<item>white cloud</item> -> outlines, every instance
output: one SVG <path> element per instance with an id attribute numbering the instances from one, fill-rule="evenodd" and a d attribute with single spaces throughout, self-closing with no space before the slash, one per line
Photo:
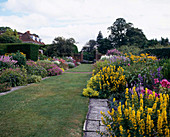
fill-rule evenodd
<path id="1" fill-rule="evenodd" d="M 51 43 L 54 38 L 58 36 L 63 36 L 67 38 L 72 37 L 82 45 L 83 45 L 90 39 L 95 39 L 99 31 L 102 30 L 104 36 L 107 36 L 107 27 L 111 26 L 116 19 L 116 18 L 123 17 L 128 22 L 133 23 L 135 27 L 142 29 L 144 33 L 149 39 L 153 38 L 168 37 L 170 38 L 170 0 L 106 0 L 9 0 L 2 5 L 4 7 L 0 6 L 4 12 L 12 12 L 11 16 L 4 16 L 0 14 L 0 22 L 1 26 L 9 26 L 23 32 L 29 30 L 33 33 L 37 33 L 42 38 L 45 43 Z"/>

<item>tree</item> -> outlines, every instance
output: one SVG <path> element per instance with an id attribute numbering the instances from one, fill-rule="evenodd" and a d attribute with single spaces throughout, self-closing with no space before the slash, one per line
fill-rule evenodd
<path id="1" fill-rule="evenodd" d="M 16 30 L 13 31 L 11 28 L 7 27 L 0 27 L 0 30 L 4 32 L 4 33 L 0 35 L 0 43 L 21 43 L 21 40 L 19 40 L 19 36 Z"/>
<path id="2" fill-rule="evenodd" d="M 125 36 L 126 41 L 126 45 L 132 46 L 130 45 L 136 46 L 140 48 L 144 48 L 145 47 L 147 43 L 147 39 L 145 35 L 144 34 L 141 29 L 136 28 L 132 27 L 131 27 L 127 29 Z"/>
<path id="3" fill-rule="evenodd" d="M 74 53 L 77 53 L 78 52 L 77 47 L 75 44 L 76 43 L 74 39 L 72 38 L 66 39 L 63 37 L 56 37 L 53 41 L 51 45 L 50 44 L 45 52 L 45 55 L 51 56 L 52 57 L 57 56 L 61 57 L 66 56 L 70 56 Z"/>
<path id="4" fill-rule="evenodd" d="M 102 39 L 101 39 L 99 44 L 98 45 L 98 51 L 103 54 L 106 54 L 107 50 L 109 50 L 113 48 L 112 43 L 111 45 L 111 41 L 106 38 Z"/>
<path id="5" fill-rule="evenodd" d="M 169 39 L 168 38 L 164 39 L 162 36 L 161 39 L 160 44 L 164 46 L 167 46 L 169 43 Z"/>
<path id="6" fill-rule="evenodd" d="M 122 18 L 118 18 L 113 24 L 112 26 L 108 27 L 108 29 L 110 32 L 111 33 L 108 38 L 111 42 L 111 43 L 115 49 L 116 48 L 117 48 L 123 45 L 125 45 L 126 40 L 125 39 L 126 32 L 127 28 L 128 28 L 133 24 L 129 23 L 126 23 L 126 20 Z"/>
<path id="7" fill-rule="evenodd" d="M 99 44 L 102 39 L 103 41 L 103 36 L 101 31 L 99 31 L 99 34 L 98 34 L 96 42 Z"/>

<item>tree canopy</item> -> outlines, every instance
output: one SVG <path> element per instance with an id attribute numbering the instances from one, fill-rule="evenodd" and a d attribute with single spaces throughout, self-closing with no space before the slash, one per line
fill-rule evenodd
<path id="1" fill-rule="evenodd" d="M 19 40 L 19 36 L 16 30 L 12 30 L 11 28 L 7 27 L 0 27 L 0 31 L 3 31 L 4 33 L 0 35 L 0 43 L 21 43 L 21 40 Z"/>
<path id="2" fill-rule="evenodd" d="M 52 57 L 57 56 L 57 57 L 70 56 L 74 53 L 78 53 L 78 50 L 76 44 L 75 46 L 76 41 L 72 38 L 66 39 L 63 37 L 56 37 L 53 41 L 51 45 L 50 44 L 45 52 L 45 54 Z"/>

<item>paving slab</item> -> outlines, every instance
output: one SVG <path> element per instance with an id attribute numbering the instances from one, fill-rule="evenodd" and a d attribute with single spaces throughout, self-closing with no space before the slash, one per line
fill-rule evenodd
<path id="1" fill-rule="evenodd" d="M 100 130 L 99 123 L 99 121 L 89 120 L 87 120 L 86 123 L 86 131 L 91 131 L 95 132 Z"/>
<path id="2" fill-rule="evenodd" d="M 99 134 L 95 132 L 85 132 L 85 133 L 84 137 L 101 137 L 100 134 Z"/>

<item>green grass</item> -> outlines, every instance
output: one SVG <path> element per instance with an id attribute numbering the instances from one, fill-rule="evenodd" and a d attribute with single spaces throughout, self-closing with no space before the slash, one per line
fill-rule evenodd
<path id="1" fill-rule="evenodd" d="M 76 67 L 72 69 L 67 70 L 66 72 L 92 72 L 92 64 L 81 64 L 81 65 Z"/>
<path id="2" fill-rule="evenodd" d="M 89 99 L 82 96 L 81 93 L 87 82 L 86 81 L 90 78 L 90 74 L 75 74 L 65 73 L 59 76 L 55 76 L 40 82 L 40 83 L 33 84 L 22 89 L 20 89 L 9 94 L 0 97 L 0 136 L 7 137 L 27 137 L 31 136 L 42 137 L 78 137 L 82 136 L 82 132 L 83 124 L 86 114 L 88 110 L 88 103 Z"/>

